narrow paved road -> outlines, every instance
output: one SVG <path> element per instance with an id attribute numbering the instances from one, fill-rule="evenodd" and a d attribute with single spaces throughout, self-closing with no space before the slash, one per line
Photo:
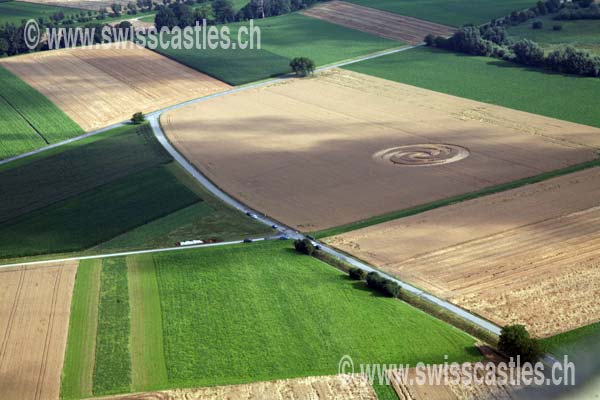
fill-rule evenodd
<path id="1" fill-rule="evenodd" d="M 279 222 L 250 209 L 221 190 L 185 159 L 170 143 L 166 137 L 160 125 L 160 116 L 165 112 L 212 99 L 255 88 L 269 85 L 293 78 L 292 76 L 283 76 L 244 86 L 234 88 L 230 90 L 180 103 L 148 114 L 147 118 L 157 139 L 176 161 L 202 185 L 214 195 L 224 202 L 244 213 L 249 212 L 255 215 L 258 221 L 269 226 L 277 225 L 281 235 L 293 239 L 306 238 L 303 234 L 281 224 Z M 377 271 L 382 275 L 402 286 L 402 288 L 453 313 L 496 335 L 500 335 L 500 327 L 463 309 L 423 291 L 390 275 Z M 243 243 L 241 241 L 201 245 L 136 251 L 70 258 L 55 261 L 80 260 L 162 252 Z M 0 165 L 70 143 L 94 135 L 104 132 L 115 127 L 124 125 L 127 121 L 120 123 L 74 138 L 21 155 L 0 161 Z M 413 46 L 394 49 L 328 65 L 317 69 L 317 72 L 335 68 L 408 50 L 422 45 Z M 376 271 L 373 267 L 324 244 L 319 243 L 323 251 L 354 266 L 369 272 Z M 49 261 L 28 262 L 27 265 L 48 263 Z M 0 266 L 0 268 L 9 267 L 13 265 Z"/>

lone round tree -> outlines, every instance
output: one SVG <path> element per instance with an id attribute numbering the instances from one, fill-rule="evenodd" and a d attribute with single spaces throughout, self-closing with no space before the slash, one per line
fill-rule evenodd
<path id="1" fill-rule="evenodd" d="M 314 61 L 308 58 L 304 57 L 296 57 L 290 62 L 290 66 L 295 74 L 298 76 L 306 76 L 314 73 L 315 65 Z"/>

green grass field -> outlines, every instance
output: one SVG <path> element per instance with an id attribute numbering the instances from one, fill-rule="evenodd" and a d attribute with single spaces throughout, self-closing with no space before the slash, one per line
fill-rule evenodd
<path id="1" fill-rule="evenodd" d="M 0 66 L 0 113 L 3 122 L 0 126 L 0 159 L 6 158 L 41 147 L 47 144 L 55 143 L 84 133 L 82 129 L 48 99 L 7 70 Z"/>
<path id="2" fill-rule="evenodd" d="M 577 357 L 579 358 L 589 356 L 589 349 L 594 348 L 599 343 L 600 335 L 600 322 L 576 329 L 541 340 L 544 351 L 551 353 L 559 357 L 566 355 Z"/>
<path id="3" fill-rule="evenodd" d="M 600 55 L 600 20 L 581 20 L 559 21 L 553 20 L 551 16 L 544 16 L 538 19 L 544 24 L 542 29 L 532 29 L 532 21 L 508 28 L 509 35 L 514 39 L 527 38 L 537 42 L 547 50 L 551 50 L 564 45 L 571 45 L 580 49 L 585 49 Z M 553 31 L 553 26 L 558 24 L 562 26 L 562 30 L 558 31 Z"/>
<path id="4" fill-rule="evenodd" d="M 347 69 L 444 93 L 564 120 L 600 127 L 600 118 L 597 106 L 600 102 L 600 79 L 552 73 L 537 69 L 532 69 L 492 58 L 468 56 L 429 48 L 419 48 L 347 66 Z"/>
<path id="5" fill-rule="evenodd" d="M 19 26 L 23 20 L 36 19 L 40 17 L 47 19 L 58 12 L 62 12 L 66 15 L 77 14 L 82 10 L 77 9 L 30 3 L 17 1 L 8 1 L 6 2 L 0 2 L 0 25 L 4 25 L 6 23 L 11 23 Z"/>
<path id="6" fill-rule="evenodd" d="M 104 259 L 102 265 L 96 340 L 95 362 L 93 378 L 93 395 L 101 395 L 128 392 L 131 386 L 131 377 L 130 334 L 130 313 L 128 283 L 128 276 L 125 257 Z"/>
<path id="7" fill-rule="evenodd" d="M 504 16 L 515 10 L 520 10 L 535 5 L 535 1 L 529 0 L 507 0 L 503 1 L 489 0 L 478 0 L 476 1 L 466 0 L 354 0 L 349 0 L 350 2 L 365 6 L 395 13 L 431 21 L 452 26 L 461 26 L 465 24 L 482 24 L 492 19 Z"/>
<path id="8" fill-rule="evenodd" d="M 27 162 L 23 160 L 0 170 L 0 258 L 8 259 L 45 254 L 80 252 L 95 246 L 90 252 L 118 251 L 139 248 L 174 246 L 177 241 L 197 238 L 225 240 L 269 234 L 272 230 L 221 203 L 203 189 L 176 164 L 155 139 L 148 125 L 118 128 L 59 151 L 33 157 Z"/>
<path id="9" fill-rule="evenodd" d="M 80 261 L 78 268 L 71 303 L 71 309 L 68 338 L 69 345 L 65 353 L 64 366 L 61 383 L 61 397 L 67 399 L 78 399 L 92 396 L 93 371 L 95 361 L 96 339 L 98 316 L 98 308 L 102 259 Z"/>
<path id="10" fill-rule="evenodd" d="M 350 280 L 345 274 L 315 259 L 296 253 L 288 241 L 270 241 L 250 244 L 127 257 L 127 267 L 120 265 L 128 274 L 131 314 L 131 339 L 133 391 L 167 388 L 219 385 L 304 376 L 337 374 L 339 359 L 347 353 L 357 363 L 436 363 L 444 361 L 444 354 L 451 360 L 462 361 L 479 359 L 473 339 L 462 332 L 398 300 L 383 297 L 369 290 L 364 283 Z M 120 383 L 111 388 L 113 379 L 93 384 L 111 392 L 123 387 Z M 112 333 L 98 329 L 98 341 L 112 340 Z"/>
<path id="11" fill-rule="evenodd" d="M 255 21 L 261 29 L 261 50 L 226 50 L 222 49 L 180 50 L 165 49 L 160 52 L 190 67 L 206 73 L 233 85 L 238 85 L 290 72 L 289 62 L 293 57 L 304 56 L 313 59 L 319 66 L 402 45 L 401 43 L 381 38 L 294 13 Z M 232 42 L 236 38 L 240 24 L 230 24 Z"/>

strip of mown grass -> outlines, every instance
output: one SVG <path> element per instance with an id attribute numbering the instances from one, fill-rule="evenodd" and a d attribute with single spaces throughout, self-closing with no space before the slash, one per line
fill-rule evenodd
<path id="1" fill-rule="evenodd" d="M 295 253 L 288 242 L 273 241 L 244 245 L 164 253 L 153 255 L 157 273 L 162 315 L 164 345 L 169 387 L 186 387 L 228 384 L 304 376 L 337 374 L 339 358 L 348 353 L 356 363 L 442 363 L 446 354 L 453 361 L 465 361 L 479 359 L 472 337 L 398 300 L 382 297 L 368 289 L 364 283 L 351 281 L 346 275 L 315 259 Z"/>
<path id="2" fill-rule="evenodd" d="M 587 162 L 544 173 L 526 178 L 493 186 L 476 191 L 444 199 L 374 217 L 344 225 L 311 233 L 314 237 L 319 238 L 329 237 L 393 220 L 406 217 L 442 207 L 485 196 L 513 189 L 530 184 L 541 182 L 556 177 L 564 175 L 590 168 L 600 166 L 600 159 L 596 159 Z"/>
<path id="3" fill-rule="evenodd" d="M 93 378 L 93 394 L 97 396 L 125 392 L 129 392 L 131 388 L 130 323 L 130 314 L 127 265 L 124 257 L 106 259 L 102 260 L 102 266 L 96 340 L 95 362 Z"/>
<path id="4" fill-rule="evenodd" d="M 600 79 L 553 73 L 538 69 L 525 68 L 516 64 L 485 57 L 477 57 L 428 48 L 418 48 L 343 67 L 350 70 L 457 96 L 564 120 L 600 127 L 600 120 L 597 106 L 600 102 Z"/>
<path id="5" fill-rule="evenodd" d="M 243 84 L 291 72 L 289 63 L 292 58 L 302 56 L 311 58 L 319 66 L 395 47 L 400 47 L 401 43 L 371 35 L 295 13 L 261 20 L 255 20 L 254 24 L 260 27 L 261 49 L 247 50 L 233 49 L 193 49 L 187 50 L 159 49 L 158 51 L 190 67 L 206 73 L 233 85 Z M 237 39 L 239 27 L 248 23 L 228 24 L 231 32 L 231 38 Z"/>
<path id="6" fill-rule="evenodd" d="M 535 1 L 529 0 L 507 0 L 503 1 L 489 0 L 479 0 L 475 1 L 469 0 L 356 0 L 348 0 L 350 2 L 373 8 L 422 19 L 457 27 L 467 24 L 482 24 L 492 19 L 501 17 L 511 13 L 514 10 L 518 11 L 535 5 Z"/>
<path id="7" fill-rule="evenodd" d="M 201 201 L 199 197 L 176 179 L 171 172 L 163 166 L 157 166 L 125 177 L 57 203 L 37 210 L 2 224 L 0 228 L 0 258 L 7 258 L 39 254 L 56 253 L 83 250 L 149 222 Z"/>
<path id="8" fill-rule="evenodd" d="M 99 140 L 73 147 L 56 154 L 49 154 L 4 171 L 0 171 L 0 222 L 4 222 L 71 197 L 75 196 L 126 176 L 156 165 L 168 163 L 173 160 L 155 139 L 148 124 L 138 126 L 125 126 L 108 132 Z"/>
<path id="9" fill-rule="evenodd" d="M 96 338 L 98 315 L 98 306 L 100 287 L 100 277 L 102 261 L 98 259 L 81 261 L 78 268 L 71 303 L 71 309 L 68 338 L 64 361 L 61 385 L 61 399 L 80 399 L 92 396 L 92 380 L 95 358 Z"/>
<path id="10" fill-rule="evenodd" d="M 163 328 L 158 285 L 154 262 L 152 256 L 148 255 L 127 257 L 127 262 L 129 282 L 129 293 L 131 313 L 131 350 L 132 372 L 132 391 L 149 390 L 153 387 L 164 387 L 168 383 L 163 344 Z"/>
<path id="11" fill-rule="evenodd" d="M 11 72 L 0 66 L 0 95 L 6 102 L 12 106 L 16 113 L 20 114 L 31 126 L 35 131 L 49 143 L 54 143 L 83 134 L 85 132 L 61 110 L 48 99 L 36 90 L 31 87 Z"/>

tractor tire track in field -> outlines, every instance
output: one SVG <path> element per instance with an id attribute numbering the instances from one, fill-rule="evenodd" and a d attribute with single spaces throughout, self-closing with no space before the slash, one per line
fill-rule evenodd
<path id="1" fill-rule="evenodd" d="M 60 286 L 63 268 L 59 267 L 57 270 L 57 274 L 55 278 L 54 286 L 52 294 L 50 314 L 48 323 L 43 351 L 42 360 L 38 377 L 35 395 L 35 399 L 41 399 L 44 380 L 46 373 L 48 356 L 53 329 L 58 299 L 58 293 Z"/>
<path id="2" fill-rule="evenodd" d="M 6 350 L 12 329 L 12 327 L 16 313 L 19 303 L 24 282 L 25 278 L 25 274 L 27 267 L 23 266 L 20 271 L 19 280 L 16 291 L 14 297 L 14 301 L 9 314 L 7 325 L 5 329 L 3 341 L 0 350 L 0 370 L 2 370 L 5 360 Z"/>

